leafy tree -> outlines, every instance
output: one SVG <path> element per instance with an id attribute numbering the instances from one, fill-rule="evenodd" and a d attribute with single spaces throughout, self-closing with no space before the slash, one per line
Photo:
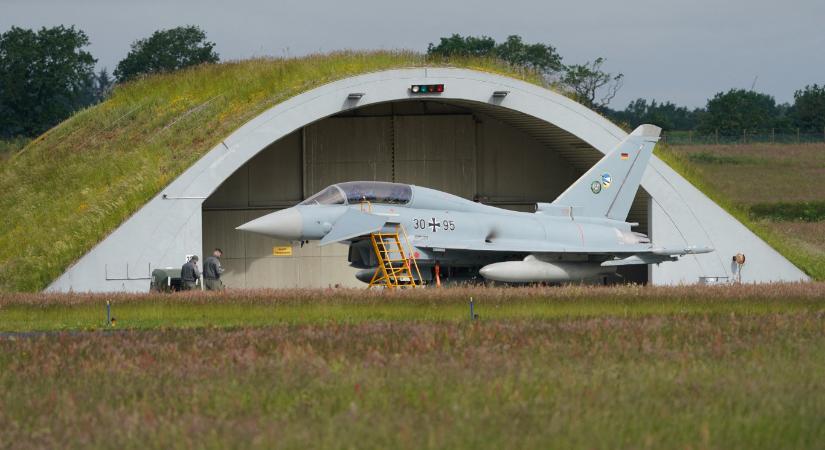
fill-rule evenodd
<path id="1" fill-rule="evenodd" d="M 114 76 L 121 82 L 130 80 L 140 75 L 177 70 L 186 67 L 206 63 L 214 63 L 219 61 L 219 56 L 214 50 L 215 44 L 206 40 L 206 33 L 197 26 L 187 26 L 164 30 L 155 31 L 150 37 L 136 41 L 132 44 L 131 49 L 126 58 L 119 62 L 114 72 Z"/>
<path id="2" fill-rule="evenodd" d="M 537 71 L 547 76 L 560 72 L 564 67 L 562 63 L 562 59 L 553 46 L 539 43 L 533 44 L 525 44 L 520 36 L 516 35 L 510 35 L 507 40 L 495 46 L 495 55 L 499 58 L 509 63 L 514 66 L 526 67 Z"/>
<path id="3" fill-rule="evenodd" d="M 667 130 L 689 130 L 694 128 L 698 122 L 698 117 L 702 111 L 698 108 L 691 111 L 687 108 L 678 106 L 671 102 L 658 103 L 655 99 L 649 103 L 644 99 L 640 98 L 630 103 L 623 111 L 615 111 L 608 108 L 605 111 L 612 120 L 625 124 L 630 128 L 634 128 L 641 124 L 648 123 L 655 124 Z"/>
<path id="4" fill-rule="evenodd" d="M 14 27 L 0 36 L 0 135 L 6 137 L 19 135 L 34 136 L 41 133 L 63 120 L 76 110 L 92 103 L 88 95 L 93 83 L 95 58 L 83 48 L 89 45 L 89 39 L 83 31 L 70 27 L 58 26 L 50 28 L 42 28 L 38 31 Z"/>
<path id="5" fill-rule="evenodd" d="M 106 68 L 104 67 L 95 75 L 94 84 L 94 92 L 95 100 L 98 102 L 105 100 L 111 92 L 114 86 L 114 80 L 110 76 Z"/>
<path id="6" fill-rule="evenodd" d="M 575 99 L 590 107 L 604 110 L 622 86 L 623 74 L 613 74 L 604 72 L 601 68 L 606 59 L 600 58 L 582 65 L 565 66 L 555 47 L 543 43 L 526 44 L 519 35 L 510 35 L 504 42 L 498 43 L 492 38 L 487 36 L 476 37 L 454 34 L 447 38 L 441 37 L 438 45 L 430 43 L 427 50 L 429 56 L 449 57 L 454 56 L 493 57 L 502 60 L 516 67 L 523 67 L 537 71 L 549 82 L 560 80 L 573 91 Z"/>
<path id="7" fill-rule="evenodd" d="M 493 57 L 495 53 L 496 42 L 493 38 L 485 36 L 477 37 L 471 36 L 463 37 L 458 34 L 454 34 L 447 38 L 441 37 L 438 46 L 431 43 L 428 45 L 427 54 L 431 56 L 448 57 L 452 56 L 473 57 Z"/>
<path id="8" fill-rule="evenodd" d="M 520 36 L 514 35 L 509 36 L 504 42 L 496 43 L 494 39 L 486 36 L 476 37 L 471 36 L 463 37 L 458 34 L 454 34 L 448 38 L 441 38 L 438 45 L 430 43 L 427 50 L 429 56 L 449 57 L 453 56 L 486 57 L 497 58 L 517 67 L 524 67 L 535 70 L 547 77 L 554 75 L 563 69 L 562 59 L 553 46 L 539 43 L 533 44 L 525 44 Z"/>
<path id="9" fill-rule="evenodd" d="M 825 128 L 825 85 L 821 86 L 815 84 L 794 92 L 794 103 L 792 110 L 789 114 L 797 127 L 806 132 L 822 132 Z"/>
<path id="10" fill-rule="evenodd" d="M 777 123 L 778 111 L 774 98 L 769 95 L 749 90 L 739 89 L 732 89 L 725 93 L 718 93 L 707 102 L 706 111 L 702 116 L 698 127 L 699 131 L 710 134 L 718 130 L 721 135 L 735 135 L 740 133 L 744 130 L 764 130 L 773 128 Z"/>
<path id="11" fill-rule="evenodd" d="M 97 73 L 92 73 L 91 79 L 82 93 L 82 103 L 85 105 L 90 105 L 98 103 L 106 99 L 115 85 L 112 79 L 109 75 L 107 69 L 103 68 Z"/>
<path id="12" fill-rule="evenodd" d="M 788 133 L 795 132 L 797 127 L 797 120 L 795 116 L 795 109 L 793 105 L 786 103 L 777 104 L 773 127 L 777 132 L 784 133 Z"/>
<path id="13" fill-rule="evenodd" d="M 620 89 L 623 83 L 623 74 L 611 74 L 602 70 L 602 65 L 606 60 L 600 56 L 592 62 L 588 62 L 584 64 L 567 66 L 562 81 L 566 86 L 572 89 L 576 100 L 585 105 L 595 109 L 604 110 Z"/>

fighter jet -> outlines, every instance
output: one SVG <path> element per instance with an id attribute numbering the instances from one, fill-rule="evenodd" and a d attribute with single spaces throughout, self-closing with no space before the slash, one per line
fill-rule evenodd
<path id="1" fill-rule="evenodd" d="M 236 229 L 296 242 L 320 240 L 320 247 L 339 242 L 349 245 L 349 264 L 360 269 L 356 276 L 365 283 L 374 277 L 378 262 L 370 240 L 371 233 L 389 231 L 402 225 L 409 238 L 405 243 L 405 253 L 416 260 L 424 283 L 431 282 L 434 265 L 457 281 L 488 280 L 507 283 L 559 283 L 583 280 L 603 280 L 614 275 L 618 266 L 656 264 L 676 260 L 683 255 L 711 252 L 707 247 L 664 248 L 654 245 L 646 235 L 631 230 L 635 224 L 626 222 L 627 216 L 661 129 L 652 125 L 641 125 L 551 203 L 537 203 L 534 213 L 512 211 L 468 200 L 448 193 L 413 185 L 374 181 L 344 182 L 330 186 L 293 207 L 266 215 L 242 225 Z"/>

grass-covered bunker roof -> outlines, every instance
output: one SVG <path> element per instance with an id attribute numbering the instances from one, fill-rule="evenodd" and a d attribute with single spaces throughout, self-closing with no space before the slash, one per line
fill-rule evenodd
<path id="1" fill-rule="evenodd" d="M 241 125 L 271 107 L 300 93 L 333 81 L 369 72 L 414 66 L 453 66 L 497 73 L 541 84 L 539 76 L 514 69 L 498 61 L 475 59 L 432 61 L 419 54 L 408 52 L 343 52 L 288 59 L 258 59 L 201 66 L 167 74 L 148 77 L 117 87 L 108 100 L 76 114 L 32 142 L 0 167 L 0 210 L 4 214 L 0 226 L 0 291 L 40 291 L 203 155 Z"/>

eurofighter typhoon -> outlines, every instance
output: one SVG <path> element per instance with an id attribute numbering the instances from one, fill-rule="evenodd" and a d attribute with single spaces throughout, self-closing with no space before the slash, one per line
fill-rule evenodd
<path id="1" fill-rule="evenodd" d="M 237 229 L 291 241 L 320 240 L 321 247 L 338 242 L 349 244 L 349 264 L 359 270 L 358 280 L 369 282 L 378 269 L 379 262 L 370 239 L 372 233 L 389 232 L 401 225 L 409 238 L 403 242 L 404 252 L 417 262 L 423 283 L 432 281 L 436 266 L 452 280 L 468 281 L 484 279 L 509 283 L 562 282 L 596 279 L 614 274 L 618 266 L 655 264 L 676 260 L 683 255 L 711 252 L 707 247 L 664 248 L 654 245 L 646 235 L 630 230 L 634 224 L 625 222 L 661 129 L 652 125 L 641 125 L 551 203 L 537 203 L 534 213 L 512 211 L 478 203 L 444 192 L 412 185 L 384 182 L 346 182 L 332 185 L 293 207 L 269 214 L 242 225 Z"/>

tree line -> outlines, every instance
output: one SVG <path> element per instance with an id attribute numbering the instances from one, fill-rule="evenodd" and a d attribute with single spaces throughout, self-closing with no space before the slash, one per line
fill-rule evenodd
<path id="1" fill-rule="evenodd" d="M 793 104 L 778 104 L 772 96 L 751 90 L 735 89 L 718 93 L 708 100 L 705 107 L 692 109 L 672 103 L 640 98 L 631 102 L 624 110 L 612 109 L 609 105 L 622 86 L 623 74 L 603 71 L 604 58 L 600 57 L 582 64 L 565 65 L 561 56 L 553 45 L 539 43 L 525 44 L 520 36 L 514 35 L 499 43 L 487 36 L 476 37 L 454 34 L 449 37 L 441 37 L 438 44 L 430 43 L 427 53 L 431 56 L 476 56 L 497 58 L 515 67 L 522 67 L 539 73 L 549 85 L 554 85 L 577 101 L 603 114 L 618 124 L 630 129 L 644 123 L 656 124 L 666 130 L 695 131 L 700 133 L 727 136 L 739 135 L 746 130 L 785 132 L 825 133 L 825 85 L 810 85 L 795 91 Z"/>
<path id="2" fill-rule="evenodd" d="M 528 44 L 518 35 L 508 36 L 505 41 L 498 43 L 493 38 L 486 36 L 464 36 L 455 33 L 449 37 L 442 37 L 438 44 L 430 43 L 427 50 L 427 55 L 434 58 L 465 57 L 486 57 L 499 59 L 516 68 L 524 68 L 536 72 L 550 85 L 560 86 L 571 94 L 574 99 L 591 108 L 604 111 L 622 86 L 624 75 L 620 73 L 614 74 L 602 70 L 606 59 L 602 57 L 580 64 L 565 65 L 562 61 L 562 57 L 554 46 L 541 43 Z"/>
<path id="3" fill-rule="evenodd" d="M 743 132 L 808 133 L 825 133 L 825 85 L 812 84 L 795 91 L 793 103 L 778 104 L 773 97 L 767 94 L 745 89 L 732 89 L 726 92 L 720 92 L 708 99 L 705 107 L 690 109 L 678 106 L 670 102 L 659 103 L 654 100 L 649 102 L 641 98 L 631 102 L 624 110 L 605 109 L 604 114 L 616 123 L 632 128 L 643 123 L 657 124 L 666 130 L 695 131 L 700 134 L 723 136 L 740 136 Z"/>
<path id="4" fill-rule="evenodd" d="M 153 32 L 151 36 L 135 41 L 127 55 L 117 64 L 112 77 L 105 68 L 95 71 L 97 60 L 86 49 L 91 42 L 84 31 L 63 25 L 36 30 L 13 27 L 0 35 L 0 140 L 22 136 L 31 137 L 39 135 L 68 117 L 74 112 L 101 101 L 109 94 L 115 82 L 125 82 L 145 74 L 170 71 L 197 64 L 217 62 L 220 58 L 214 50 L 214 43 L 207 41 L 205 32 L 196 26 L 187 26 Z"/>
<path id="5" fill-rule="evenodd" d="M 99 102 L 109 94 L 116 83 L 126 82 L 147 74 L 172 71 L 194 65 L 219 62 L 219 56 L 203 30 L 195 25 L 156 31 L 147 37 L 133 42 L 128 52 L 110 75 L 106 68 L 95 72 L 96 59 L 86 49 L 90 42 L 85 32 L 74 27 L 57 26 L 35 30 L 13 27 L 0 35 L 0 139 L 37 136 L 78 110 Z M 694 130 L 698 132 L 734 135 L 746 130 L 763 130 L 817 132 L 825 132 L 825 86 L 813 85 L 796 90 L 793 104 L 777 104 L 772 96 L 751 90 L 735 89 L 718 93 L 708 100 L 705 107 L 691 109 L 671 103 L 639 98 L 622 110 L 610 108 L 610 104 L 623 85 L 624 74 L 604 71 L 605 58 L 601 57 L 579 64 L 565 64 L 556 47 L 545 43 L 526 43 L 519 35 L 511 35 L 501 42 L 487 36 L 464 36 L 453 34 L 427 46 L 426 55 L 433 60 L 460 57 L 482 57 L 498 59 L 517 69 L 529 70 L 539 74 L 548 86 L 554 86 L 577 101 L 603 114 L 620 125 L 631 128 L 643 123 L 657 124 L 667 130 Z"/>

